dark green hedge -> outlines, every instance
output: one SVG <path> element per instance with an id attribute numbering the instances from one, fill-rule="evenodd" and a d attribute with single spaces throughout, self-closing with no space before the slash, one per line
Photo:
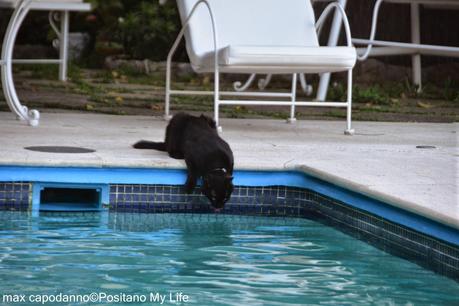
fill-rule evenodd
<path id="1" fill-rule="evenodd" d="M 180 28 L 180 21 L 175 1 L 170 0 L 164 5 L 159 5 L 158 0 L 143 1 L 139 0 L 89 0 L 93 7 L 91 13 L 71 14 L 71 32 L 87 32 L 90 36 L 90 42 L 85 54 L 86 59 L 93 63 L 101 62 L 105 56 L 115 54 L 122 54 L 130 58 L 158 60 L 164 60 Z M 55 34 L 49 29 L 47 13 L 39 12 L 32 12 L 25 21 L 18 37 L 18 44 L 44 44 L 49 43 L 55 38 Z M 4 33 L 12 10 L 0 10 L 0 34 Z M 181 48 L 177 55 L 179 59 L 184 59 L 185 53 Z"/>

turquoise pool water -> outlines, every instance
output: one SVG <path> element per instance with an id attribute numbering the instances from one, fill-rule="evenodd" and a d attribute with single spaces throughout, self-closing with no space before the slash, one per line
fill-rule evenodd
<path id="1" fill-rule="evenodd" d="M 371 305 L 459 305 L 459 283 L 435 274 L 412 263 L 390 255 L 334 229 L 308 219 L 252 217 L 220 215 L 150 214 L 115 214 L 44 215 L 34 219 L 24 213 L 0 212 L 0 305 L 3 298 L 23 294 L 27 305 L 31 305 L 29 299 L 47 299 L 86 298 L 97 296 L 99 305 L 110 304 L 117 299 L 123 304 L 135 300 L 130 305 L 159 305 L 161 296 L 165 297 L 163 305 L 171 304 L 179 298 L 183 304 L 212 305 L 269 305 L 292 304 Z M 189 301 L 183 302 L 185 294 Z"/>

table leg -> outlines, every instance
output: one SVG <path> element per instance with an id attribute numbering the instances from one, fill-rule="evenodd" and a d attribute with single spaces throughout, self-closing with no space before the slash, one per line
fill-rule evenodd
<path id="1" fill-rule="evenodd" d="M 419 8 L 419 3 L 411 3 L 411 42 L 415 44 L 420 44 L 420 29 Z M 413 54 L 412 57 L 412 70 L 413 84 L 417 87 L 417 91 L 420 92 L 422 91 L 421 70 L 421 54 Z"/>
<path id="2" fill-rule="evenodd" d="M 332 24 L 328 41 L 328 46 L 335 46 L 337 45 L 342 24 L 341 16 L 339 12 L 335 12 Z M 328 89 L 331 73 L 321 73 L 316 99 L 319 101 L 325 101 Z M 347 4 L 347 0 L 338 0 L 339 4 L 345 9 Z"/>
<path id="3" fill-rule="evenodd" d="M 64 10 L 61 14 L 61 27 L 59 39 L 60 56 L 59 75 L 59 80 L 63 81 L 67 81 L 68 55 L 68 43 L 69 21 L 69 12 Z"/>

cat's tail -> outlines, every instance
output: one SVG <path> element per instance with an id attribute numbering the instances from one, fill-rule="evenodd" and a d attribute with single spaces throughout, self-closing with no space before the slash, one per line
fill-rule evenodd
<path id="1" fill-rule="evenodd" d="M 134 144 L 133 147 L 137 149 L 152 149 L 162 151 L 166 151 L 166 147 L 165 142 L 155 142 L 143 140 L 141 140 Z"/>

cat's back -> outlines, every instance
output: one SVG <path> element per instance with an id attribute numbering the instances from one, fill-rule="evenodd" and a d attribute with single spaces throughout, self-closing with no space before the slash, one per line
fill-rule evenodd
<path id="1" fill-rule="evenodd" d="M 207 158 L 205 157 L 211 158 L 216 156 L 220 156 L 224 155 L 224 159 L 229 161 L 231 164 L 233 159 L 233 154 L 231 149 L 228 143 L 222 138 L 221 138 L 216 129 L 201 121 L 190 125 L 190 129 L 187 131 L 187 135 L 186 139 L 190 141 L 191 146 L 189 147 L 202 157 Z"/>
<path id="2" fill-rule="evenodd" d="M 211 123 L 209 123 L 208 118 L 204 116 L 198 117 L 189 115 L 182 118 L 183 126 L 183 130 L 184 134 L 187 139 L 199 139 L 203 137 L 211 137 L 216 135 L 218 136 L 217 132 L 215 127 L 212 127 Z"/>
<path id="3" fill-rule="evenodd" d="M 173 116 L 168 125 L 167 128 L 170 132 L 176 133 L 180 133 L 184 132 L 187 126 L 192 119 L 194 117 L 190 115 L 182 112 Z"/>
<path id="4" fill-rule="evenodd" d="M 218 150 L 228 151 L 232 154 L 231 150 L 227 142 L 222 139 L 218 134 L 214 121 L 210 118 L 203 115 L 199 117 L 183 113 L 179 113 L 174 116 L 169 125 L 170 131 L 176 137 L 180 137 L 184 143 L 188 143 L 190 148 L 194 150 L 205 149 L 209 149 L 213 151 Z"/>

